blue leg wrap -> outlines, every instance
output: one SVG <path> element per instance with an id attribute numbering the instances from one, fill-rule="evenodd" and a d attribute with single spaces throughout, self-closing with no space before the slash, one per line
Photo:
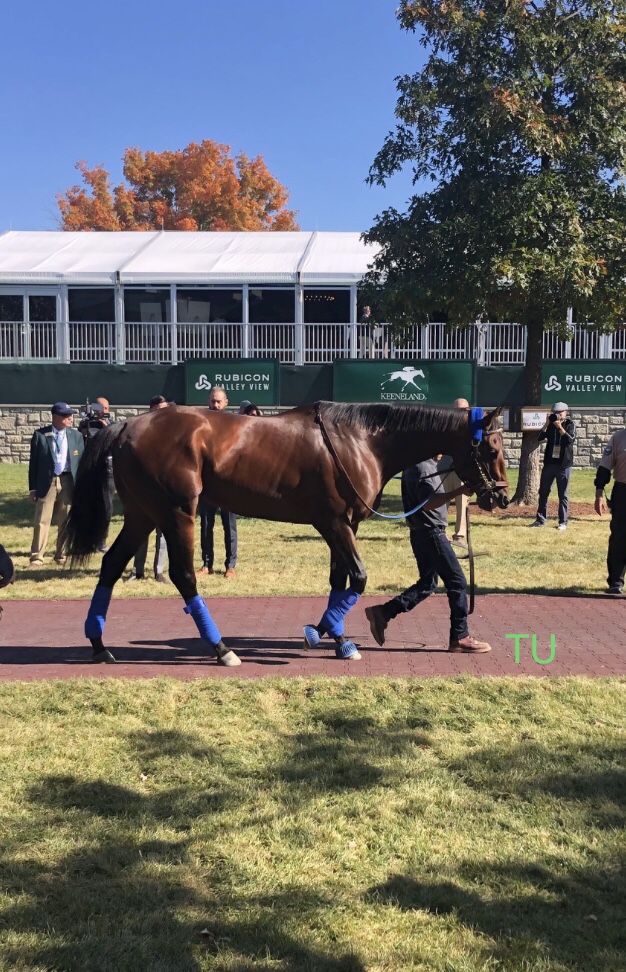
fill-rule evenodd
<path id="1" fill-rule="evenodd" d="M 185 613 L 190 614 L 195 622 L 202 639 L 207 642 L 213 647 L 217 646 L 221 640 L 221 636 L 217 626 L 211 616 L 207 606 L 202 596 L 196 595 L 195 597 L 186 602 Z"/>
<path id="2" fill-rule="evenodd" d="M 327 610 L 333 610 L 337 607 L 344 597 L 346 593 L 345 589 L 341 590 L 331 590 L 329 596 Z M 344 631 L 343 620 L 343 613 L 339 619 L 338 624 L 340 629 L 337 633 L 342 636 Z"/>
<path id="3" fill-rule="evenodd" d="M 305 648 L 310 648 L 312 649 L 318 647 L 322 639 L 320 634 L 315 626 L 311 625 L 305 625 L 303 631 L 304 629 Z"/>
<path id="4" fill-rule="evenodd" d="M 346 660 L 353 658 L 358 661 L 361 657 L 361 656 L 356 645 L 350 641 L 345 641 L 335 649 L 336 657 Z"/>
<path id="5" fill-rule="evenodd" d="M 90 639 L 101 638 L 105 627 L 106 617 L 113 591 L 113 588 L 108 588 L 98 584 L 95 589 L 85 623 L 85 636 Z"/>
<path id="6" fill-rule="evenodd" d="M 346 591 L 331 591 L 329 599 L 329 605 L 320 622 L 320 626 L 324 626 L 331 636 L 335 638 L 342 636 L 344 631 L 343 620 L 348 611 L 356 604 L 360 595 L 349 587 Z"/>

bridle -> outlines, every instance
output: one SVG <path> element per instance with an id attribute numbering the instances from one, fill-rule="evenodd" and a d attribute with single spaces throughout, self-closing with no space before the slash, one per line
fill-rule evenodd
<path id="1" fill-rule="evenodd" d="M 480 480 L 475 489 L 478 499 L 489 493 L 493 493 L 508 488 L 509 484 L 503 480 L 494 480 L 490 476 L 487 464 L 480 454 L 480 446 L 483 440 L 483 434 L 482 421 L 484 417 L 483 408 L 470 408 L 469 421 L 472 436 L 471 445 L 471 455 L 470 460 L 476 468 Z M 464 481 L 464 477 L 457 471 L 457 475 Z M 475 486 L 474 482 L 470 484 L 471 486 Z"/>

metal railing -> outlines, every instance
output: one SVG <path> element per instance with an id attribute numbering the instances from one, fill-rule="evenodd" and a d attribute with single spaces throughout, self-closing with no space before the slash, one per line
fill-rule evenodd
<path id="1" fill-rule="evenodd" d="M 120 358 L 116 346 L 116 324 L 109 322 L 73 322 L 68 324 L 68 353 L 70 362 L 99 363 L 114 363 Z"/>
<path id="2" fill-rule="evenodd" d="M 56 322 L 25 322 L 5 321 L 0 323 L 0 360 L 58 360 L 57 326 Z"/>
<path id="3" fill-rule="evenodd" d="M 526 327 L 515 323 L 476 323 L 463 328 L 450 328 L 441 322 L 413 326 L 396 335 L 390 325 L 268 323 L 264 324 L 137 322 L 42 322 L 0 321 L 0 361 L 60 361 L 90 363 L 129 363 L 176 364 L 190 358 L 232 357 L 277 357 L 281 362 L 298 364 L 329 363 L 338 358 L 368 359 L 373 358 L 420 358 L 476 360 L 481 366 L 524 365 L 526 356 Z M 547 359 L 626 359 L 626 327 L 605 336 L 589 326 L 571 325 L 569 340 L 550 330 L 543 335 L 543 356 Z"/>

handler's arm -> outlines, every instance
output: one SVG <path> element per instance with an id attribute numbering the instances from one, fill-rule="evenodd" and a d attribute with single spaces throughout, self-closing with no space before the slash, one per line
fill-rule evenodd
<path id="1" fill-rule="evenodd" d="M 473 490 L 464 484 L 454 490 L 446 493 L 434 493 L 431 499 L 424 505 L 423 509 L 429 511 L 437 508 L 446 505 L 460 495 L 472 496 Z"/>
<path id="2" fill-rule="evenodd" d="M 596 476 L 594 482 L 596 489 L 594 508 L 598 515 L 602 515 L 607 512 L 606 504 L 604 498 L 604 489 L 609 483 L 611 476 L 611 472 L 614 466 L 615 453 L 614 446 L 614 435 L 609 444 L 605 447 L 601 461 L 597 469 Z"/>

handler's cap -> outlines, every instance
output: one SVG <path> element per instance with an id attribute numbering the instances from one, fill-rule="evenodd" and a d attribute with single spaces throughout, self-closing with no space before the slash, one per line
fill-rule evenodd
<path id="1" fill-rule="evenodd" d="M 243 414 L 246 408 L 252 404 L 249 400 L 244 400 L 240 403 L 239 410 L 239 414 Z"/>
<path id="2" fill-rule="evenodd" d="M 553 405 L 552 410 L 553 412 L 557 412 L 568 411 L 568 405 L 563 402 L 558 402 Z"/>
<path id="3" fill-rule="evenodd" d="M 76 414 L 75 410 L 74 410 L 65 402 L 60 401 L 53 404 L 51 408 L 51 414 L 56 415 L 67 416 Z"/>

